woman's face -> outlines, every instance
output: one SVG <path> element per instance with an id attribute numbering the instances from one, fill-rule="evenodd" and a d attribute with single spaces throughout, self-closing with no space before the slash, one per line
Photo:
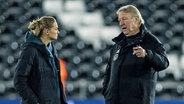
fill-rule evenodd
<path id="1" fill-rule="evenodd" d="M 54 22 L 53 25 L 53 27 L 49 29 L 48 30 L 48 38 L 51 40 L 57 40 L 59 32 L 58 30 L 58 26 L 57 22 Z"/>

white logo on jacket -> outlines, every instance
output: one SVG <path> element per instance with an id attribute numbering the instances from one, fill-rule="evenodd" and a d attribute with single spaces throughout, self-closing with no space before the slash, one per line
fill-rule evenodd
<path id="1" fill-rule="evenodd" d="M 113 58 L 113 61 L 117 60 L 119 56 L 120 49 L 118 50 L 117 50 Z"/>

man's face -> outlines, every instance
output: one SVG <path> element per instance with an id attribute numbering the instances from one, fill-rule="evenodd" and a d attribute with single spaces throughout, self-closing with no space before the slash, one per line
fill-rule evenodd
<path id="1" fill-rule="evenodd" d="M 119 24 L 123 33 L 127 36 L 135 35 L 136 33 L 139 29 L 138 22 L 138 18 L 134 16 L 133 17 L 130 13 L 126 13 L 122 11 L 118 14 L 118 18 Z"/>

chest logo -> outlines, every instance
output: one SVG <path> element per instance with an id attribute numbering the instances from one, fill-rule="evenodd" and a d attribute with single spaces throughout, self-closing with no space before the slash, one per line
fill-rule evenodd
<path id="1" fill-rule="evenodd" d="M 120 50 L 117 50 L 113 58 L 113 62 L 114 61 L 118 59 Z"/>

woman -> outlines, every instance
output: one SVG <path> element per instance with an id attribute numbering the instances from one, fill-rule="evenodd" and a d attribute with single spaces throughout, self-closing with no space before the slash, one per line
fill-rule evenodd
<path id="1" fill-rule="evenodd" d="M 14 83 L 16 91 L 19 93 L 22 99 L 22 104 L 67 104 L 66 102 L 65 95 L 63 90 L 63 86 L 60 80 L 60 68 L 58 59 L 56 55 L 56 51 L 51 42 L 52 40 L 56 40 L 58 36 L 59 32 L 58 29 L 58 25 L 56 19 L 50 16 L 44 16 L 33 21 L 29 23 L 28 29 L 29 29 L 26 34 L 26 39 L 24 45 L 23 43 L 22 51 L 21 55 L 15 70 Z"/>

